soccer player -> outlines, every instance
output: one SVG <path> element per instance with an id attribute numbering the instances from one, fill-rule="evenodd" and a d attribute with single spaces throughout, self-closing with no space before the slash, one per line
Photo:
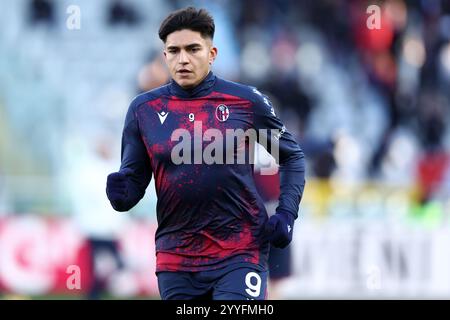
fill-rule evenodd
<path id="1" fill-rule="evenodd" d="M 164 56 L 172 78 L 168 84 L 139 95 L 132 101 L 126 116 L 122 140 L 121 169 L 107 177 L 107 194 L 113 208 L 118 211 L 128 211 L 141 200 L 153 174 L 157 193 L 156 272 L 161 299 L 263 300 L 266 296 L 267 280 L 267 259 L 269 246 L 285 247 L 291 242 L 294 222 L 297 217 L 305 182 L 304 154 L 291 135 L 276 116 L 270 101 L 255 88 L 221 79 L 210 70 L 219 50 L 213 44 L 215 26 L 212 16 L 203 9 L 189 7 L 171 13 L 161 24 L 158 35 L 164 44 Z M 269 218 L 255 186 L 251 156 L 255 140 L 266 147 L 276 158 L 280 166 L 280 198 L 276 213 Z M 251 131 L 256 133 L 256 139 L 252 139 Z M 242 137 L 239 132 L 250 132 Z"/>

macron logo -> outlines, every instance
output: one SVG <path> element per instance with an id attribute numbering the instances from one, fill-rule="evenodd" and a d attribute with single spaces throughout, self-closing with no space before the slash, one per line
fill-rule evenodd
<path id="1" fill-rule="evenodd" d="M 289 233 L 290 233 L 292 229 L 290 225 L 287 225 L 288 234 Z"/>
<path id="2" fill-rule="evenodd" d="M 158 113 L 158 114 L 161 124 L 163 124 L 169 113 L 168 112 L 166 113 L 165 111 L 161 111 L 161 113 Z"/>

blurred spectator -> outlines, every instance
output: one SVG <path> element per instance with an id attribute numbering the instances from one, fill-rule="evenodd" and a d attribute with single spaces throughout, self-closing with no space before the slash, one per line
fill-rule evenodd
<path id="1" fill-rule="evenodd" d="M 307 95 L 303 92 L 297 77 L 289 76 L 289 74 L 275 71 L 270 77 L 268 77 L 266 82 L 261 85 L 261 91 L 271 97 L 275 97 L 278 104 L 277 106 L 281 113 L 282 112 L 291 111 L 291 115 L 297 118 L 298 122 L 293 129 L 303 131 L 308 121 L 308 117 L 311 110 L 311 102 Z"/>
<path id="2" fill-rule="evenodd" d="M 170 75 L 165 64 L 163 55 L 155 52 L 150 55 L 150 61 L 141 67 L 138 73 L 138 89 L 139 93 L 148 91 L 160 86 L 166 84 L 169 80 Z"/>
<path id="3" fill-rule="evenodd" d="M 54 25 L 55 21 L 54 5 L 53 1 L 49 0 L 31 0 L 29 9 L 30 19 L 30 23 L 33 25 L 38 24 L 42 24 L 50 26 Z"/>
<path id="4" fill-rule="evenodd" d="M 116 169 L 117 164 L 114 155 L 115 150 L 111 148 L 114 140 L 109 135 L 96 130 L 90 147 L 85 154 L 78 155 L 76 166 L 71 169 L 73 175 L 70 180 L 71 193 L 76 223 L 89 243 L 90 247 L 93 278 L 87 293 L 89 299 L 99 299 L 115 276 L 124 267 L 118 246 L 119 232 L 128 218 L 126 213 L 118 213 L 111 208 L 105 193 L 104 183 L 108 172 Z"/>
<path id="5" fill-rule="evenodd" d="M 424 92 L 419 96 L 418 127 L 419 137 L 425 150 L 434 150 L 443 148 L 443 140 L 446 129 L 446 110 L 448 113 L 448 105 L 446 105 L 446 99 L 438 92 L 432 91 Z"/>
<path id="6" fill-rule="evenodd" d="M 111 25 L 116 25 L 123 24 L 131 26 L 138 24 L 140 21 L 140 17 L 136 9 L 132 4 L 132 3 L 121 0 L 115 0 L 110 3 L 108 19 L 108 23 Z"/>

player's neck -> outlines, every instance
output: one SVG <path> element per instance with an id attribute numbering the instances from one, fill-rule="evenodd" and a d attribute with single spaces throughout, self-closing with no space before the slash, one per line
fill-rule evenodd
<path id="1" fill-rule="evenodd" d="M 194 87 L 189 89 L 185 89 L 179 85 L 176 81 L 172 79 L 170 83 L 170 88 L 171 94 L 181 98 L 193 98 L 205 96 L 211 92 L 214 85 L 216 81 L 216 77 L 212 71 L 209 71 L 205 77 L 198 85 Z"/>

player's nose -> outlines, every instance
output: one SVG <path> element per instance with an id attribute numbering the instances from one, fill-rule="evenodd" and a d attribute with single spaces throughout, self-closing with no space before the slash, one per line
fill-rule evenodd
<path id="1" fill-rule="evenodd" d="M 187 64 L 189 61 L 187 54 L 182 50 L 181 49 L 179 56 L 179 63 L 182 64 Z"/>

